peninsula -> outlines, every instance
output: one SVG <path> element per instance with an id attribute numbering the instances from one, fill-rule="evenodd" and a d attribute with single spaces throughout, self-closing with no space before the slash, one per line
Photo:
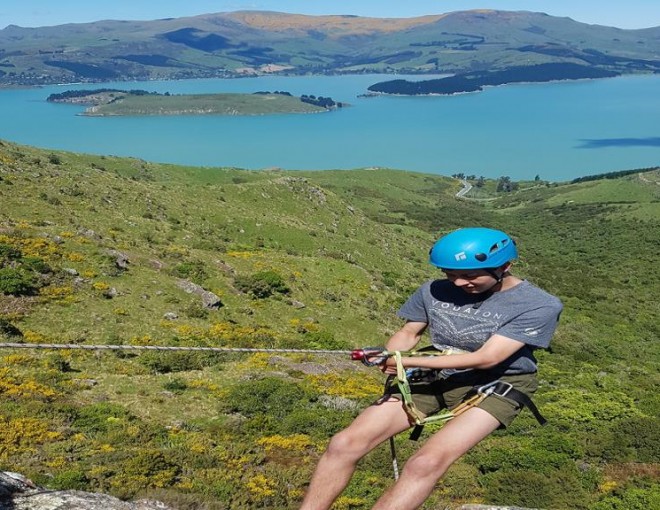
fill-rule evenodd
<path id="1" fill-rule="evenodd" d="M 290 113 L 314 113 L 323 112 L 342 107 L 343 103 L 338 103 L 328 97 L 310 95 L 294 96 L 287 92 L 280 91 L 270 92 L 201 94 L 181 95 L 163 94 L 138 90 L 97 89 L 93 90 L 73 90 L 51 95 L 46 99 L 50 102 L 84 105 L 88 107 L 82 114 L 88 116 L 145 116 L 168 115 L 260 115 Z"/>
<path id="2" fill-rule="evenodd" d="M 495 86 L 513 83 L 547 82 L 551 81 L 586 79 L 613 77 L 621 73 L 570 63 L 547 63 L 533 66 L 517 66 L 497 71 L 483 71 L 457 74 L 443 78 L 419 81 L 409 81 L 400 79 L 376 83 L 367 89 L 372 93 L 407 95 L 448 95 L 461 93 L 482 91 L 485 86 Z"/>

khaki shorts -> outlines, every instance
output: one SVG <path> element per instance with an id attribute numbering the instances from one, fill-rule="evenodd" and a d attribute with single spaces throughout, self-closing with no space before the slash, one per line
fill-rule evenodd
<path id="1" fill-rule="evenodd" d="M 419 412 L 428 417 L 444 409 L 453 409 L 465 400 L 466 396 L 477 387 L 494 381 L 491 375 L 485 379 L 481 377 L 467 378 L 461 374 L 460 380 L 444 379 L 433 382 L 411 382 L 410 385 L 413 401 Z M 477 407 L 483 409 L 496 418 L 501 424 L 501 428 L 508 427 L 522 409 L 522 404 L 508 398 L 497 395 L 489 395 Z M 505 375 L 499 377 L 498 380 L 509 383 L 516 389 L 531 397 L 538 387 L 536 373 L 531 374 Z M 402 399 L 397 387 L 395 386 L 387 393 L 394 397 Z"/>

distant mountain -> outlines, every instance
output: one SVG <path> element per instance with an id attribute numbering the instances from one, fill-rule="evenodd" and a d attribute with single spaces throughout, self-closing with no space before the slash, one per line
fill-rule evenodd
<path id="1" fill-rule="evenodd" d="M 0 30 L 0 85 L 36 85 L 54 83 L 217 77 L 283 72 L 291 74 L 382 72 L 417 73 L 460 73 L 504 70 L 516 66 L 528 66 L 552 63 L 575 64 L 615 73 L 660 72 L 660 27 L 638 30 L 630 30 L 580 23 L 570 19 L 523 11 L 472 10 L 404 19 L 386 19 L 351 16 L 308 16 L 270 12 L 245 11 L 150 21 L 104 21 L 37 28 L 24 28 L 12 25 Z"/>

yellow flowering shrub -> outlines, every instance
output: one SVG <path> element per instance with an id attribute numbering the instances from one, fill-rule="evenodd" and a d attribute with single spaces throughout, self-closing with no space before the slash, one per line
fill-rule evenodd
<path id="1" fill-rule="evenodd" d="M 109 289 L 110 285 L 105 282 L 99 281 L 100 282 L 96 282 L 92 283 L 92 287 L 94 290 L 101 291 L 105 291 Z"/>
<path id="2" fill-rule="evenodd" d="M 0 395 L 7 398 L 17 398 L 34 399 L 50 401 L 58 396 L 58 392 L 49 387 L 32 380 L 21 381 L 15 377 L 11 375 L 8 368 L 0 368 Z"/>
<path id="3" fill-rule="evenodd" d="M 253 257 L 259 255 L 257 254 L 252 252 L 246 251 L 229 251 L 225 253 L 227 254 L 225 255 L 236 258 L 247 259 L 253 258 Z"/>
<path id="4" fill-rule="evenodd" d="M 275 489 L 277 485 L 275 481 L 261 474 L 258 474 L 248 480 L 245 485 L 250 494 L 255 501 L 261 501 L 275 494 Z"/>
<path id="5" fill-rule="evenodd" d="M 349 510 L 354 509 L 363 508 L 368 501 L 362 498 L 344 496 L 340 496 L 336 501 L 331 508 L 333 510 Z"/>
<path id="6" fill-rule="evenodd" d="M 226 397 L 227 391 L 221 386 L 210 381 L 206 380 L 192 380 L 186 383 L 188 388 L 203 389 L 209 391 L 213 395 L 220 398 Z"/>
<path id="7" fill-rule="evenodd" d="M 27 330 L 23 332 L 23 340 L 27 343 L 37 344 L 42 343 L 48 343 L 49 339 L 44 335 L 40 333 L 31 330 Z"/>
<path id="8" fill-rule="evenodd" d="M 320 375 L 309 375 L 308 379 L 312 387 L 316 390 L 322 393 L 333 396 L 340 396 L 348 398 L 362 398 L 376 396 L 382 394 L 382 384 L 379 380 L 365 378 L 364 374 L 343 374 L 329 373 Z"/>
<path id="9" fill-rule="evenodd" d="M 4 356 L 0 358 L 3 365 L 31 365 L 34 361 L 32 357 L 28 355 L 24 354 L 9 354 L 11 355 Z"/>
<path id="10" fill-rule="evenodd" d="M 15 159 L 9 155 L 8 154 L 0 153 L 0 163 L 2 164 L 9 165 L 15 162 Z"/>
<path id="11" fill-rule="evenodd" d="M 39 289 L 39 294 L 43 299 L 45 301 L 50 301 L 63 304 L 74 302 L 75 298 L 73 297 L 74 291 L 72 286 L 48 286 Z"/>
<path id="12" fill-rule="evenodd" d="M 19 249 L 24 257 L 30 257 L 41 258 L 45 260 L 49 260 L 55 258 L 60 255 L 59 250 L 59 246 L 54 242 L 46 238 L 11 238 L 7 236 L 0 236 L 0 242 L 5 242 Z M 3 241 L 2 237 L 7 238 Z"/>
<path id="13" fill-rule="evenodd" d="M 22 418 L 10 419 L 0 416 L 0 429 L 2 432 L 0 435 L 0 460 L 6 461 L 21 453 L 36 451 L 36 446 L 62 438 L 61 433 L 50 430 L 48 424 L 44 421 L 32 418 Z"/>
<path id="14" fill-rule="evenodd" d="M 131 337 L 128 343 L 131 345 L 153 345 L 154 343 L 152 337 L 149 335 L 142 335 L 144 336 L 139 336 Z"/>
<path id="15" fill-rule="evenodd" d="M 278 449 L 284 450 L 288 450 L 296 452 L 303 452 L 315 444 L 310 437 L 304 434 L 294 434 L 296 435 L 288 436 L 276 435 L 264 437 L 258 440 L 257 444 L 263 446 L 267 454 L 269 454 Z"/>
<path id="16" fill-rule="evenodd" d="M 76 252 L 71 252 L 66 255 L 66 259 L 72 262 L 81 262 L 85 260 L 85 256 L 80 253 Z"/>

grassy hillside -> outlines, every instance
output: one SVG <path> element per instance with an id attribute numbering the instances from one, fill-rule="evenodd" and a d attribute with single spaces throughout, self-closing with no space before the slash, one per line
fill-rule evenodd
<path id="1" fill-rule="evenodd" d="M 516 272 L 559 295 L 567 306 L 551 352 L 540 354 L 542 387 L 536 400 L 551 423 L 542 429 L 526 411 L 508 431 L 495 434 L 457 464 L 425 508 L 449 507 L 467 501 L 515 504 L 532 507 L 614 510 L 651 508 L 658 495 L 658 342 L 659 329 L 657 239 L 660 228 L 660 173 L 656 170 L 615 179 L 546 186 L 537 182 L 518 192 L 476 201 L 454 199 L 461 184 L 455 179 L 389 170 L 306 172 L 251 172 L 227 168 L 205 169 L 152 164 L 138 160 L 45 151 L 0 141 L 0 332 L 2 341 L 192 346 L 336 349 L 382 344 L 399 324 L 394 312 L 412 289 L 437 273 L 426 262 L 429 246 L 438 235 L 460 226 L 483 225 L 506 229 L 519 240 L 521 255 Z M 383 381 L 379 372 L 334 355 L 230 354 L 1 350 L 0 355 L 0 469 L 19 471 L 48 486 L 103 491 L 124 497 L 148 494 L 183 509 L 296 508 L 315 462 L 331 434 L 348 423 L 361 407 L 378 397 Z M 336 509 L 367 509 L 391 481 L 389 453 L 383 447 L 366 458 Z M 186 279 L 217 295 L 223 305 L 209 309 L 179 286 Z M 404 435 L 397 439 L 401 463 L 415 448 Z"/>
<path id="2" fill-rule="evenodd" d="M 542 66 L 550 63 L 579 66 L 620 74 L 660 71 L 657 49 L 658 29 L 629 30 L 579 23 L 570 19 L 523 11 L 472 10 L 401 19 L 385 19 L 350 16 L 305 16 L 272 12 L 246 12 L 218 13 L 192 17 L 147 21 L 107 21 L 36 28 L 6 27 L 0 31 L 0 85 L 37 85 L 59 83 L 239 76 L 278 72 L 294 74 L 351 73 L 464 73 L 505 70 L 517 66 Z"/>

